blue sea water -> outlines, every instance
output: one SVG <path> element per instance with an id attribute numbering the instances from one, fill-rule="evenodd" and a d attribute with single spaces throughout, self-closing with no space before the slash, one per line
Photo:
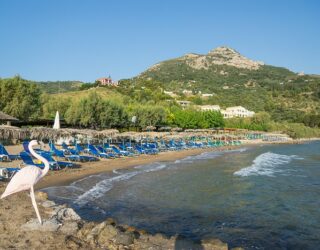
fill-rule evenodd
<path id="1" fill-rule="evenodd" d="M 151 233 L 161 232 L 170 236 L 177 235 L 197 241 L 206 238 L 218 238 L 228 243 L 230 247 L 241 246 L 247 249 L 320 249 L 320 141 L 302 144 L 290 145 L 266 145 L 251 147 L 244 147 L 228 151 L 208 152 L 195 156 L 190 156 L 174 162 L 158 162 L 129 169 L 94 175 L 75 182 L 68 186 L 46 188 L 49 198 L 61 203 L 67 203 L 74 208 L 84 219 L 94 221 L 101 221 L 108 217 L 113 217 L 120 223 L 131 225 L 146 230 Z"/>

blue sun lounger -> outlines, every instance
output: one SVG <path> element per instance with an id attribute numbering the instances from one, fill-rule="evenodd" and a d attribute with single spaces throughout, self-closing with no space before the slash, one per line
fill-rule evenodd
<path id="1" fill-rule="evenodd" d="M 7 161 L 16 160 L 20 159 L 20 156 L 18 155 L 12 155 L 8 153 L 5 147 L 1 144 L 0 145 L 0 161 L 6 160 Z"/>
<path id="2" fill-rule="evenodd" d="M 78 154 L 66 155 L 65 154 L 62 150 L 57 149 L 53 143 L 49 143 L 50 148 L 52 153 L 58 157 L 64 159 L 71 161 L 85 162 L 92 161 L 96 161 L 99 160 L 95 157 L 91 156 L 78 155 L 80 154 L 76 153 Z"/>
<path id="3" fill-rule="evenodd" d="M 93 154 L 91 155 L 102 158 L 111 158 L 107 155 L 109 154 L 104 153 L 100 153 L 97 148 L 93 145 L 92 144 L 88 144 L 88 148 L 87 149 L 89 154 Z"/>
<path id="4" fill-rule="evenodd" d="M 20 170 L 20 168 L 14 168 L 0 167 L 0 180 L 7 180 L 11 179 L 14 174 Z"/>
<path id="5" fill-rule="evenodd" d="M 74 164 L 71 162 L 55 161 L 55 159 L 53 159 L 52 155 L 45 152 L 41 152 L 40 155 L 42 156 L 50 162 L 57 162 L 57 164 L 61 167 L 59 168 L 63 168 L 67 167 L 70 168 L 74 167 Z"/>
<path id="6" fill-rule="evenodd" d="M 34 163 L 32 158 L 29 153 L 22 151 L 24 152 L 20 152 L 20 156 L 22 160 L 25 165 L 30 165 L 38 167 L 42 169 L 44 168 L 44 164 L 42 163 L 40 164 Z M 60 168 L 57 162 L 55 161 L 51 162 L 49 162 L 50 170 L 59 170 Z"/>

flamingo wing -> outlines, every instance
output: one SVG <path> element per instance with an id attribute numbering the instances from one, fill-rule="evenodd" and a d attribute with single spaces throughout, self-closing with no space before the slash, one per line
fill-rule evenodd
<path id="1" fill-rule="evenodd" d="M 5 192 L 2 194 L 1 199 L 12 194 L 29 189 L 38 182 L 41 177 L 42 172 L 40 168 L 33 166 L 27 166 L 23 168 L 13 176 L 11 180 L 7 186 Z"/>

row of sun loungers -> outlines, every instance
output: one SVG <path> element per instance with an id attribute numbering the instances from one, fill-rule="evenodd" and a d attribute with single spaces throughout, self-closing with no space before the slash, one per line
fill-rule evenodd
<path id="1" fill-rule="evenodd" d="M 217 147 L 229 145 L 241 145 L 240 141 L 204 141 L 200 142 L 194 141 L 175 140 L 165 141 L 157 141 L 141 143 L 123 143 L 119 145 L 111 145 L 107 143 L 100 145 L 87 144 L 83 145 L 77 144 L 72 147 L 70 147 L 64 143 L 58 149 L 55 144 L 51 142 L 49 143 L 50 151 L 45 151 L 40 149 L 36 149 L 36 152 L 48 160 L 50 166 L 50 170 L 60 170 L 66 168 L 72 168 L 77 167 L 76 162 L 88 162 L 97 161 L 100 159 L 111 159 L 123 157 L 135 157 L 142 154 L 153 155 L 160 153 L 158 152 L 184 150 L 200 148 L 204 148 Z M 36 162 L 34 158 L 31 155 L 28 148 L 28 140 L 23 143 L 23 151 L 18 155 L 10 155 L 7 151 L 4 146 L 0 144 L 0 161 L 13 161 L 19 159 L 23 161 L 23 165 L 32 165 L 40 168 L 44 168 L 44 164 L 40 162 Z M 20 168 L 0 168 L 0 179 L 10 179 Z"/>

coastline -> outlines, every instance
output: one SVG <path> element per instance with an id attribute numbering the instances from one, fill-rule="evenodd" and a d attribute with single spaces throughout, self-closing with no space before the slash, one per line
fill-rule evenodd
<path id="1" fill-rule="evenodd" d="M 17 248 L 40 249 L 86 249 L 108 248 L 106 249 L 160 249 L 159 246 L 163 249 L 176 249 L 177 244 L 187 247 L 182 249 L 221 249 L 225 250 L 229 249 L 227 244 L 217 239 L 206 239 L 199 243 L 192 242 L 187 239 L 181 239 L 177 236 L 173 236 L 169 238 L 161 234 L 151 235 L 143 230 L 126 225 L 120 225 L 110 218 L 103 222 L 99 223 L 84 221 L 70 208 L 68 208 L 64 205 L 58 205 L 47 199 L 47 194 L 42 192 L 37 191 L 37 202 L 39 206 L 40 213 L 45 222 L 42 226 L 37 222 L 28 192 L 22 192 L 8 197 L 0 202 L 0 245 L 0 249 Z M 190 156 L 212 151 L 222 151 L 245 147 L 254 147 L 262 145 L 275 144 L 293 144 L 306 143 L 314 140 L 295 140 L 283 142 L 264 142 L 260 140 L 252 140 L 237 146 L 228 146 L 216 148 L 194 149 L 179 151 L 164 152 L 157 155 L 145 155 L 137 157 L 106 160 L 104 159 L 97 162 L 85 163 L 81 163 L 81 168 L 52 171 L 36 186 L 37 190 L 47 187 L 66 185 L 88 176 L 118 169 L 128 168 L 160 161 L 172 161 Z M 0 192 L 2 193 L 7 183 L 0 183 Z M 61 214 L 72 217 L 71 219 L 61 218 Z M 18 149 L 18 147 L 8 149 L 12 152 Z"/>
<path id="2" fill-rule="evenodd" d="M 310 141 L 320 140 L 320 138 L 316 138 L 312 139 L 303 139 L 287 141 L 272 142 L 257 140 L 244 141 L 244 143 L 238 146 L 226 146 L 214 148 L 191 149 L 178 151 L 171 151 L 161 152 L 157 155 L 140 155 L 137 157 L 110 159 L 102 159 L 96 162 L 79 163 L 80 168 L 71 169 L 67 169 L 55 172 L 51 172 L 38 183 L 35 188 L 37 190 L 54 186 L 59 186 L 68 185 L 73 182 L 89 176 L 120 169 L 126 169 L 140 165 L 144 165 L 156 162 L 174 161 L 185 158 L 185 157 L 197 155 L 205 152 L 230 150 L 247 146 L 251 147 L 259 145 L 278 144 L 293 144 L 306 143 Z"/>
<path id="3" fill-rule="evenodd" d="M 137 157 L 110 159 L 100 159 L 100 161 L 94 162 L 88 162 L 79 164 L 80 168 L 61 170 L 63 171 L 52 172 L 41 180 L 36 186 L 36 190 L 54 186 L 60 186 L 67 185 L 73 182 L 91 175 L 99 174 L 115 170 L 121 169 L 125 169 L 141 165 L 144 165 L 156 162 L 160 162 L 171 161 L 182 159 L 186 157 L 191 156 L 197 155 L 205 152 L 216 151 L 222 151 L 229 150 L 243 146 L 243 145 L 239 146 L 226 146 L 218 148 L 193 149 L 177 151 L 161 152 L 157 155 L 141 155 Z"/>

